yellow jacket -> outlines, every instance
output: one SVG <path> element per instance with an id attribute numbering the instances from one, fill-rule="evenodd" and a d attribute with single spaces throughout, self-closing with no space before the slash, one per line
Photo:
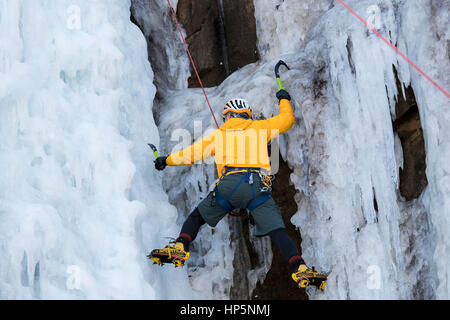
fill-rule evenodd
<path id="1" fill-rule="evenodd" d="M 294 116 L 290 102 L 286 99 L 280 100 L 280 114 L 271 118 L 264 120 L 258 120 L 254 121 L 250 119 L 234 118 L 229 119 L 224 125 L 207 136 L 185 149 L 172 154 L 166 159 L 166 163 L 171 166 L 187 165 L 215 156 L 215 160 L 217 167 L 219 178 L 221 177 L 223 167 L 243 167 L 262 168 L 270 172 L 270 164 L 267 145 L 269 141 L 291 128 L 294 122 Z"/>

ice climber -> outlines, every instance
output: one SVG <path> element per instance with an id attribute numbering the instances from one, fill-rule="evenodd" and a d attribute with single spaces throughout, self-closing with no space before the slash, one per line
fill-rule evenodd
<path id="1" fill-rule="evenodd" d="M 283 256 L 289 263 L 293 271 L 290 277 L 301 287 L 315 285 L 323 290 L 326 283 L 326 275 L 318 273 L 313 268 L 309 268 L 301 256 L 293 240 L 288 236 L 278 207 L 271 195 L 271 180 L 267 173 L 270 171 L 270 164 L 267 143 L 278 135 L 289 130 L 294 125 L 294 116 L 290 101 L 291 97 L 287 91 L 283 89 L 277 92 L 280 111 L 279 115 L 263 120 L 252 120 L 252 110 L 245 99 L 233 99 L 227 102 L 222 115 L 224 123 L 220 128 L 182 151 L 174 153 L 166 157 L 158 157 L 155 161 L 156 170 L 164 170 L 167 165 L 172 166 L 189 165 L 215 155 L 219 180 L 214 189 L 186 219 L 176 240 L 164 248 L 153 250 L 148 258 L 159 264 L 172 263 L 182 267 L 190 255 L 189 250 L 190 243 L 194 241 L 200 229 L 205 223 L 213 228 L 225 216 L 236 208 L 246 208 L 254 218 L 256 229 L 256 236 L 269 236 L 273 242 L 278 246 Z"/>

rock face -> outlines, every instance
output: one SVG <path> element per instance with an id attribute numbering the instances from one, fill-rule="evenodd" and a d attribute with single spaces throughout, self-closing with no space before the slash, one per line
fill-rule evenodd
<path id="1" fill-rule="evenodd" d="M 207 87 L 217 86 L 232 72 L 250 63 L 256 62 L 258 58 L 256 43 L 256 23 L 254 13 L 254 6 L 252 1 L 236 0 L 232 1 L 228 0 L 195 0 L 179 0 L 177 8 L 177 16 L 186 31 L 186 40 L 203 84 Z M 189 80 L 189 87 L 200 87 L 194 71 L 191 66 L 192 75 Z"/>
<path id="2" fill-rule="evenodd" d="M 256 62 L 259 58 L 257 47 L 257 43 L 255 14 L 255 10 L 253 1 L 243 0 L 223 0 L 223 8 L 227 49 L 229 69 L 229 74 L 250 63 Z"/>
<path id="3" fill-rule="evenodd" d="M 426 153 L 423 132 L 418 108 L 414 92 L 411 86 L 405 89 L 405 97 L 403 97 L 401 85 L 397 79 L 399 95 L 396 107 L 396 114 L 397 118 L 394 122 L 393 126 L 401 141 L 403 152 L 403 169 L 400 167 L 400 192 L 407 202 L 418 198 L 426 187 L 428 183 L 426 175 Z"/>
<path id="4" fill-rule="evenodd" d="M 250 270 L 255 269 L 258 265 L 257 257 L 258 254 L 255 250 L 254 244 L 250 241 L 249 228 L 250 218 L 245 212 L 245 210 L 240 210 L 244 215 L 240 217 L 231 218 L 230 230 L 231 234 L 231 239 L 237 244 L 233 261 L 233 266 L 235 271 L 233 274 L 233 285 L 230 291 L 230 300 L 249 300 L 250 283 L 247 275 Z"/>
<path id="5" fill-rule="evenodd" d="M 215 86 L 220 83 L 225 79 L 226 75 L 223 59 L 221 37 L 220 7 L 217 1 L 205 0 L 199 0 L 195 1 L 189 0 L 182 0 L 178 1 L 177 14 L 179 20 L 186 32 L 186 39 L 193 59 L 203 83 L 207 87 Z M 191 66 L 192 75 L 189 79 L 189 87 L 200 87 L 194 71 Z"/>

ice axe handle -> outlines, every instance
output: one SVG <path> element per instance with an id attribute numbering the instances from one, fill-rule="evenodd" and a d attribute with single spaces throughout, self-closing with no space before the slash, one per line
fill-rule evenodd
<path id="1" fill-rule="evenodd" d="M 280 66 L 285 66 L 289 71 L 290 69 L 286 63 L 283 61 L 281 60 L 276 64 L 275 69 L 275 76 L 276 76 L 279 89 L 279 90 L 283 90 L 284 89 L 280 78 L 279 71 Z"/>
<path id="2" fill-rule="evenodd" d="M 149 146 L 152 150 L 155 157 L 155 159 L 159 158 L 159 154 L 156 147 L 152 144 L 148 144 Z"/>
<path id="3" fill-rule="evenodd" d="M 282 90 L 284 90 L 284 88 L 282 84 L 281 80 L 278 76 L 277 78 L 277 81 L 279 89 L 279 91 Z"/>

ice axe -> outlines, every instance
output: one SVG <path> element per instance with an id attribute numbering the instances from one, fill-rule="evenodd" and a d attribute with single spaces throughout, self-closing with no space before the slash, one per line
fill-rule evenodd
<path id="1" fill-rule="evenodd" d="M 279 69 L 282 65 L 286 67 L 289 71 L 290 69 L 286 63 L 284 61 L 280 60 L 275 66 L 275 74 L 279 88 L 279 92 L 280 90 L 284 90 L 284 88 L 281 81 L 279 73 Z"/>
<path id="2" fill-rule="evenodd" d="M 149 144 L 149 146 L 152 150 L 155 157 L 156 160 L 159 156 L 158 150 L 157 149 L 154 145 L 149 143 L 148 146 Z"/>

